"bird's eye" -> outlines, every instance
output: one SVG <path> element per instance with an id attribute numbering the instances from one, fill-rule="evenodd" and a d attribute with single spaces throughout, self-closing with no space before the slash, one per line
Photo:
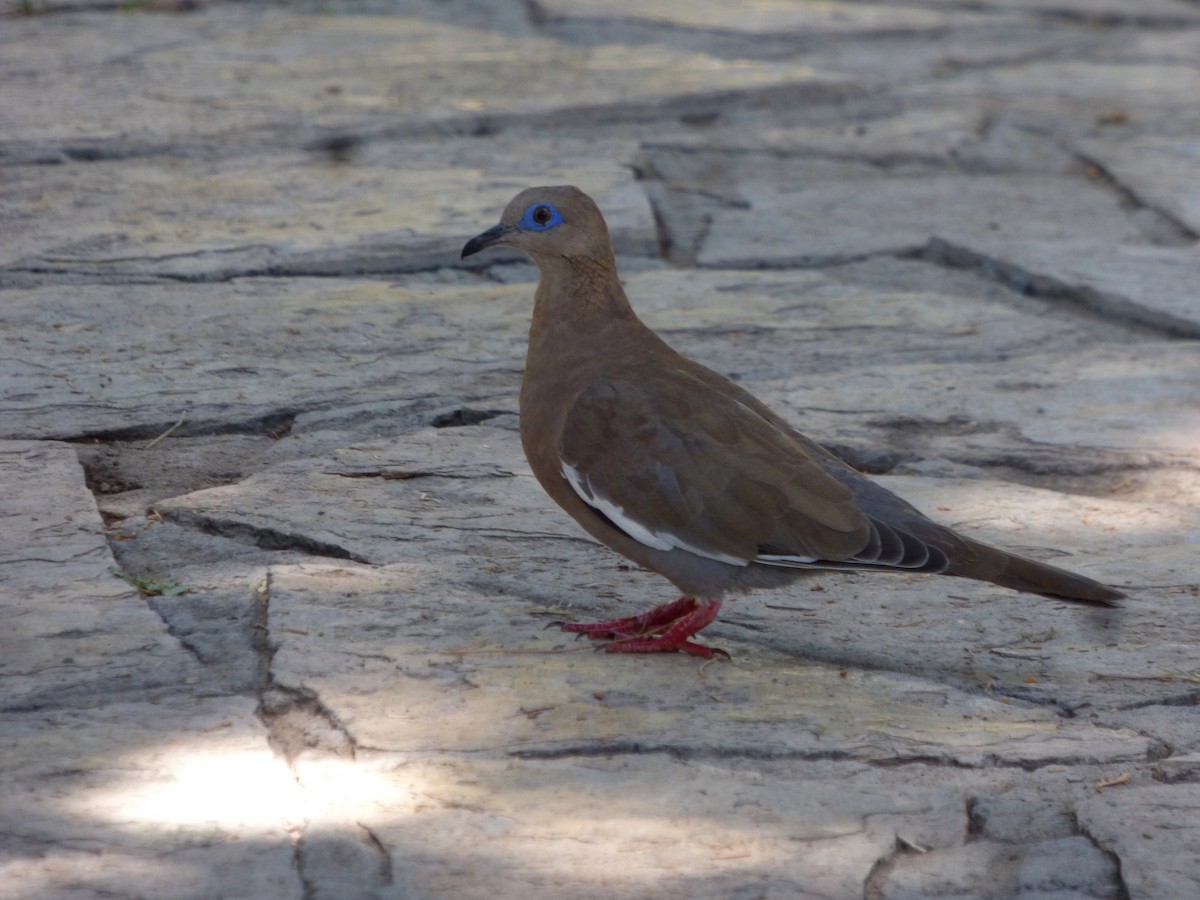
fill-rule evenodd
<path id="1" fill-rule="evenodd" d="M 529 205 L 517 227 L 529 231 L 542 232 L 547 231 L 563 223 L 563 219 L 561 215 L 551 203 L 542 202 Z"/>

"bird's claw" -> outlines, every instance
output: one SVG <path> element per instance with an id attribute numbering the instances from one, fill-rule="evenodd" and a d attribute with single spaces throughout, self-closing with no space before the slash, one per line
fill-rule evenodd
<path id="1" fill-rule="evenodd" d="M 715 619 L 721 604 L 717 601 L 701 605 L 691 598 L 685 597 L 635 616 L 595 623 L 551 623 L 570 633 L 608 642 L 598 649 L 611 653 L 643 653 L 679 651 L 709 659 L 720 658 L 731 659 L 729 652 L 688 640 Z"/>

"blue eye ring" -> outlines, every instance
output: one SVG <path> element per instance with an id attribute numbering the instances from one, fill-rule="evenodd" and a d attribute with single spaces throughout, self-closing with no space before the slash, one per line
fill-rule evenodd
<path id="1" fill-rule="evenodd" d="M 551 203 L 539 202 L 528 207 L 518 225 L 521 230 L 542 232 L 547 231 L 563 223 L 563 217 Z"/>

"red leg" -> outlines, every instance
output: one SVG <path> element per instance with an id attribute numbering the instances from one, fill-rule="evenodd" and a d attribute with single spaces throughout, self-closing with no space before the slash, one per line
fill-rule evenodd
<path id="1" fill-rule="evenodd" d="M 697 606 L 690 612 L 677 618 L 664 632 L 655 636 L 636 636 L 616 639 L 605 646 L 604 651 L 614 653 L 639 653 L 679 651 L 711 659 L 718 655 L 728 658 L 727 652 L 688 640 L 716 618 L 721 605 L 720 601 L 713 601 L 707 604 Z"/>
<path id="2" fill-rule="evenodd" d="M 556 623 L 566 631 L 581 634 L 593 639 L 605 639 L 611 641 L 604 648 L 606 652 L 621 653 L 642 653 L 680 651 L 710 659 L 719 656 L 729 657 L 725 651 L 703 645 L 689 640 L 717 617 L 721 603 L 716 601 L 701 605 L 691 598 L 683 597 L 671 603 L 662 605 L 637 616 L 597 623 Z"/>
<path id="3" fill-rule="evenodd" d="M 682 597 L 675 601 L 661 605 L 635 616 L 593 623 L 568 622 L 551 624 L 561 627 L 564 631 L 581 634 L 593 639 L 612 639 L 645 636 L 665 630 L 682 617 L 697 609 L 697 602 L 693 598 Z"/>

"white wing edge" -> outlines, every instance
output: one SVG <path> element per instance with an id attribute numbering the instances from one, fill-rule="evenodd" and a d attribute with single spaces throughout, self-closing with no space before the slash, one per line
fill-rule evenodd
<path id="1" fill-rule="evenodd" d="M 717 552 L 707 551 L 691 545 L 672 534 L 652 531 L 629 516 L 622 508 L 592 489 L 583 476 L 573 467 L 563 461 L 562 474 L 580 498 L 587 504 L 600 512 L 628 536 L 649 547 L 665 551 L 680 549 L 698 556 L 744 568 L 751 561 Z"/>
<path id="2" fill-rule="evenodd" d="M 791 555 L 764 554 L 756 557 L 754 561 L 767 565 L 772 565 L 780 567 L 803 568 L 823 568 L 814 564 L 818 562 L 818 557 L 810 557 Z"/>

